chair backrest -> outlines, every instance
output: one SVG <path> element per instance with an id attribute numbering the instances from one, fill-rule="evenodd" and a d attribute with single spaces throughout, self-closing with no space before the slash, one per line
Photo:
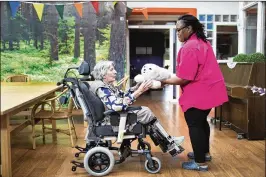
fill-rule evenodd
<path id="1" fill-rule="evenodd" d="M 30 82 L 30 79 L 28 75 L 24 75 L 22 74 L 20 75 L 16 75 L 8 76 L 5 80 L 5 82 Z"/>
<path id="2" fill-rule="evenodd" d="M 105 110 L 104 104 L 102 102 L 99 97 L 96 96 L 90 89 L 90 85 L 86 82 L 80 82 L 79 86 L 80 86 L 81 91 L 84 97 L 84 100 L 91 114 L 91 115 L 87 117 L 92 117 L 93 121 L 96 122 L 100 121 L 104 119 L 104 114 L 103 114 Z"/>

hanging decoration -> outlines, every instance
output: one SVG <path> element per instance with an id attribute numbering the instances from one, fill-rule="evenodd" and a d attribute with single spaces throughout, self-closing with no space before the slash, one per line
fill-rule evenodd
<path id="1" fill-rule="evenodd" d="M 14 18 L 15 17 L 17 12 L 20 5 L 20 2 L 16 1 L 9 1 L 9 3 L 11 10 L 11 16 Z"/>
<path id="2" fill-rule="evenodd" d="M 143 15 L 144 15 L 147 21 L 148 18 L 148 12 L 147 8 L 144 8 L 142 11 Z"/>
<path id="3" fill-rule="evenodd" d="M 82 15 L 83 9 L 83 3 L 74 3 L 74 5 L 80 17 L 82 18 L 82 17 L 83 13 Z"/>
<path id="4" fill-rule="evenodd" d="M 132 9 L 128 7 L 127 8 L 126 16 L 129 17 L 131 14 L 133 10 L 134 9 Z"/>
<path id="5" fill-rule="evenodd" d="M 97 14 L 98 14 L 99 10 L 99 2 L 97 1 L 91 1 L 92 4 Z"/>
<path id="6" fill-rule="evenodd" d="M 113 2 L 113 6 L 114 8 L 117 3 L 117 1 L 115 1 Z"/>
<path id="7" fill-rule="evenodd" d="M 22 2 L 24 3 L 28 3 L 33 4 L 35 10 L 40 21 L 42 20 L 43 13 L 45 6 L 51 5 L 55 6 L 61 19 L 63 19 L 64 10 L 64 6 L 67 5 L 74 5 L 76 9 L 76 10 L 80 17 L 83 17 L 83 3 L 88 3 L 86 2 L 78 2 L 62 4 L 41 3 L 26 2 Z M 130 16 L 132 12 L 140 12 L 144 15 L 147 20 L 148 18 L 148 12 L 147 8 L 136 8 L 132 9 L 128 7 L 125 6 L 127 5 L 123 2 L 121 3 L 127 8 L 126 15 L 128 17 Z M 11 16 L 14 17 L 15 17 L 18 10 L 21 4 L 21 2 L 17 1 L 10 1 L 9 3 L 11 10 Z M 93 0 L 95 1 L 90 1 L 95 10 L 95 11 L 98 15 L 99 11 L 99 4 L 98 0 Z M 117 5 L 118 1 L 113 1 L 113 6 Z"/>
<path id="8" fill-rule="evenodd" d="M 33 3 L 33 6 L 35 10 L 40 21 L 42 20 L 43 11 L 44 7 L 44 4 L 40 3 Z"/>
<path id="9" fill-rule="evenodd" d="M 142 13 L 147 20 L 148 18 L 148 9 L 146 8 L 135 8 L 131 11 L 133 12 Z"/>
<path id="10" fill-rule="evenodd" d="M 60 17 L 62 18 L 60 19 L 63 19 L 64 7 L 64 5 L 55 5 L 56 8 L 58 12 Z"/>

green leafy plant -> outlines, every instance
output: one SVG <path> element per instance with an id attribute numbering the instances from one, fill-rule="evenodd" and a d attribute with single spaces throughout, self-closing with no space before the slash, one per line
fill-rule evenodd
<path id="1" fill-rule="evenodd" d="M 236 55 L 233 59 L 233 62 L 248 62 L 249 59 L 247 58 L 250 57 L 246 54 L 240 54 Z"/>
<path id="2" fill-rule="evenodd" d="M 247 55 L 249 54 L 240 54 L 236 55 L 233 59 L 234 62 L 265 62 L 266 60 L 265 54 L 264 56 L 262 53 L 256 52 L 258 53 L 254 53 Z"/>
<path id="3" fill-rule="evenodd" d="M 266 60 L 265 54 L 264 56 L 262 53 L 252 53 L 254 54 L 250 54 L 248 57 L 249 62 L 265 62 Z"/>

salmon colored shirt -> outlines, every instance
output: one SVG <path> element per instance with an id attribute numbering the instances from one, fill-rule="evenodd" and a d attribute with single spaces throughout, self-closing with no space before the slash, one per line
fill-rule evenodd
<path id="1" fill-rule="evenodd" d="M 182 94 L 179 99 L 179 103 L 184 113 L 185 112 L 192 107 L 204 110 L 219 106 L 228 101 L 228 97 L 224 80 L 222 73 L 220 69 L 216 58 L 213 51 L 212 47 L 209 42 L 206 43 L 202 40 L 197 38 L 197 37 L 194 33 L 184 44 L 180 50 L 178 54 L 177 60 L 176 73 L 177 77 L 190 81 L 187 85 L 181 86 Z"/>

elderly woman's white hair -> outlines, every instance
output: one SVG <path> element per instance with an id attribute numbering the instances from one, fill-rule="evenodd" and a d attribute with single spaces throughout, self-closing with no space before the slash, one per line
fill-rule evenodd
<path id="1" fill-rule="evenodd" d="M 108 69 L 112 66 L 114 66 L 114 63 L 111 61 L 107 61 L 101 60 L 103 61 L 99 61 L 95 66 L 92 72 L 91 73 L 95 79 L 96 80 L 103 80 L 104 77 L 107 73 Z"/>

